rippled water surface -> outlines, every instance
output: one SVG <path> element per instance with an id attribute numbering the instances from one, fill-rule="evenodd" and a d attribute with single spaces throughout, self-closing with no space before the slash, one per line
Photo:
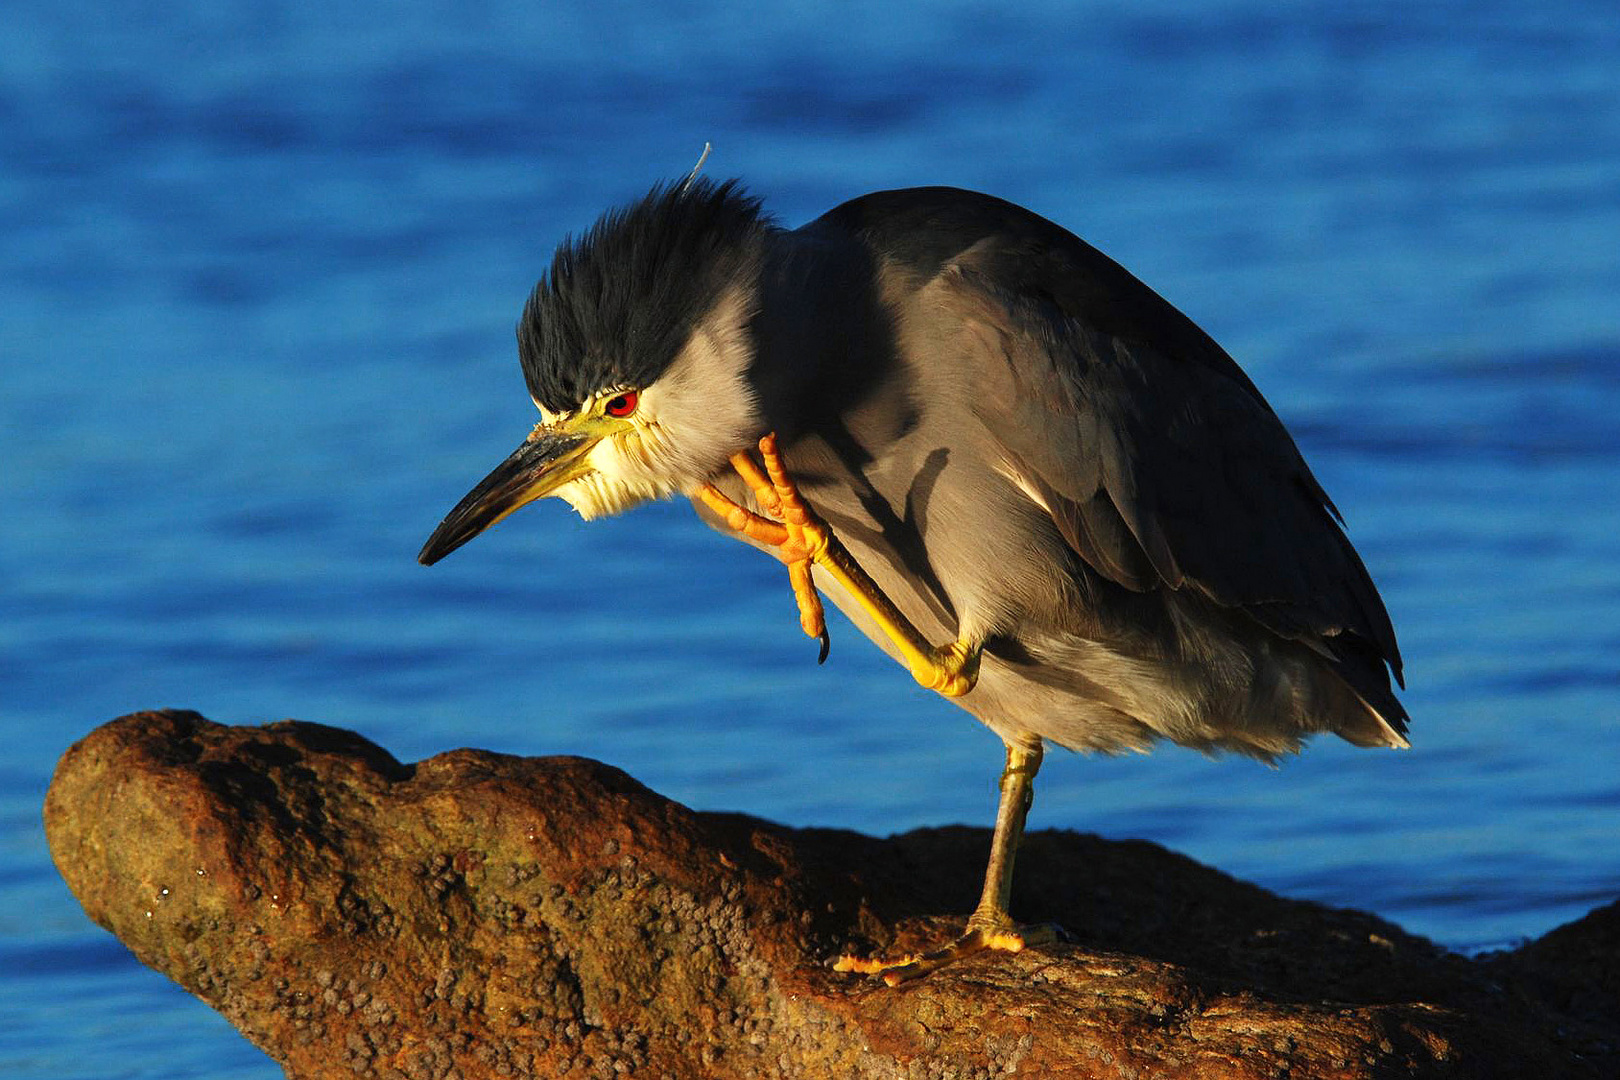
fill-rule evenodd
<path id="1" fill-rule="evenodd" d="M 520 303 L 559 237 L 716 147 L 707 172 L 742 175 L 788 224 L 875 188 L 942 182 L 989 190 L 1042 211 L 1112 254 L 1203 324 L 1244 364 L 1294 430 L 1386 594 L 1408 660 L 1414 753 L 1368 753 L 1324 742 L 1280 771 L 1173 750 L 1118 760 L 1049 756 L 1032 824 L 1154 839 L 1287 894 L 1371 909 L 1456 948 L 1486 948 L 1544 932 L 1620 892 L 1620 124 L 1620 14 L 1611 2 L 1145 3 L 1124 14 L 1073 4 L 900 6 L 860 16 L 809 2 L 737 13 L 718 5 L 246 5 L 77 6 L 15 0 L 0 47 L 0 706 L 8 748 L 0 768 L 0 1074 L 39 1077 L 273 1076 L 274 1065 L 86 919 L 51 867 L 38 820 L 50 768 L 67 745 L 101 721 L 140 707 L 185 706 L 236 724 L 292 716 L 356 728 L 409 760 L 461 745 L 604 758 L 686 804 L 884 833 L 932 823 L 989 823 L 1000 750 L 965 714 L 922 693 L 842 622 L 819 670 L 774 563 L 711 534 L 674 504 L 586 526 L 556 503 L 529 510 L 429 572 L 413 556 L 440 516 L 532 422 L 510 335 Z"/>

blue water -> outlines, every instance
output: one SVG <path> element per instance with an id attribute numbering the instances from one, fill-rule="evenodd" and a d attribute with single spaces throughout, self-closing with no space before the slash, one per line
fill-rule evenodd
<path id="1" fill-rule="evenodd" d="M 712 534 L 673 504 L 586 526 L 555 502 L 525 512 L 431 571 L 413 557 L 437 519 L 532 423 L 511 340 L 519 305 L 559 236 L 690 165 L 711 140 L 710 175 L 742 175 L 789 224 L 871 188 L 945 182 L 992 191 L 1046 213 L 1108 251 L 1202 323 L 1242 361 L 1292 428 L 1340 507 L 1394 614 L 1408 661 L 1414 752 L 1374 754 L 1324 742 L 1280 771 L 1173 749 L 1127 759 L 1048 758 L 1032 824 L 1154 839 L 1289 895 L 1370 909 L 1461 950 L 1537 935 L 1620 893 L 1620 13 L 1610 0 L 1277 4 L 1261 0 L 1134 3 L 1128 13 L 1057 3 L 853 10 L 834 5 L 421 4 L 77 5 L 11 0 L 0 39 L 0 707 L 0 1074 L 31 1077 L 273 1077 L 268 1059 L 87 921 L 51 868 L 38 820 L 49 772 L 66 745 L 102 721 L 139 707 L 186 706 L 235 724 L 292 716 L 355 728 L 409 759 L 460 746 L 601 757 L 686 804 L 883 833 L 945 822 L 989 823 L 999 746 L 963 713 L 923 693 L 843 623 L 820 670 L 774 562 Z"/>

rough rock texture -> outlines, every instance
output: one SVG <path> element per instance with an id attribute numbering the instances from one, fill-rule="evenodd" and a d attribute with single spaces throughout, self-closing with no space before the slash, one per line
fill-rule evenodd
<path id="1" fill-rule="evenodd" d="M 1283 900 L 1157 847 L 1065 833 L 1032 833 L 1022 851 L 1015 911 L 1069 926 L 1076 942 L 969 960 L 899 989 L 826 969 L 838 950 L 887 948 L 952 934 L 975 899 L 987 832 L 956 827 L 879 840 L 844 832 L 787 829 L 743 816 L 692 813 L 610 767 L 578 758 L 520 758 L 457 750 L 408 767 L 353 733 L 307 723 L 224 728 L 190 712 L 147 712 L 110 722 L 68 750 L 44 808 L 53 857 L 86 910 L 145 961 L 209 1003 L 297 1077 L 997 1077 L 1219 1078 L 1615 1076 L 1620 1073 L 1620 915 L 1610 906 L 1514 953 L 1464 960 L 1368 915 Z"/>

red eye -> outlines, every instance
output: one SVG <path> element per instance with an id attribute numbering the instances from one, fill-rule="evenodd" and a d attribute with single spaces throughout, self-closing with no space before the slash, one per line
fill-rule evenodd
<path id="1" fill-rule="evenodd" d="M 606 415 L 616 418 L 624 418 L 635 412 L 638 402 L 638 393 L 634 391 L 627 391 L 614 397 L 607 402 L 604 408 Z"/>

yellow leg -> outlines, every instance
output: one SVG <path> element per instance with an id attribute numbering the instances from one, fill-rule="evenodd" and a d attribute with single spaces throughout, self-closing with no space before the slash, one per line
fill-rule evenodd
<path id="1" fill-rule="evenodd" d="M 833 966 L 839 971 L 881 975 L 890 987 L 922 976 L 965 957 L 987 950 L 1016 953 L 1028 946 L 1054 941 L 1058 933 L 1054 926 L 1019 927 L 1008 914 L 1014 859 L 1033 797 L 1033 779 L 1043 758 L 1042 750 L 1008 745 L 990 856 L 980 902 L 968 920 L 965 934 L 942 948 L 926 954 L 889 959 L 842 957 Z"/>
<path id="2" fill-rule="evenodd" d="M 801 625 L 807 634 L 822 638 L 824 659 L 827 641 L 822 608 L 810 577 L 809 565 L 819 565 L 848 591 L 895 646 L 918 684 L 947 696 L 959 696 L 971 691 L 977 679 L 980 643 L 962 639 L 937 648 L 931 645 L 863 570 L 826 523 L 808 509 L 782 462 L 773 432 L 760 440 L 759 449 L 766 468 L 763 473 L 747 454 L 732 455 L 731 464 L 752 490 L 761 508 L 781 519 L 778 523 L 739 506 L 711 485 L 699 489 L 698 496 L 737 532 L 778 548 L 780 557 L 787 563 L 801 615 Z"/>

